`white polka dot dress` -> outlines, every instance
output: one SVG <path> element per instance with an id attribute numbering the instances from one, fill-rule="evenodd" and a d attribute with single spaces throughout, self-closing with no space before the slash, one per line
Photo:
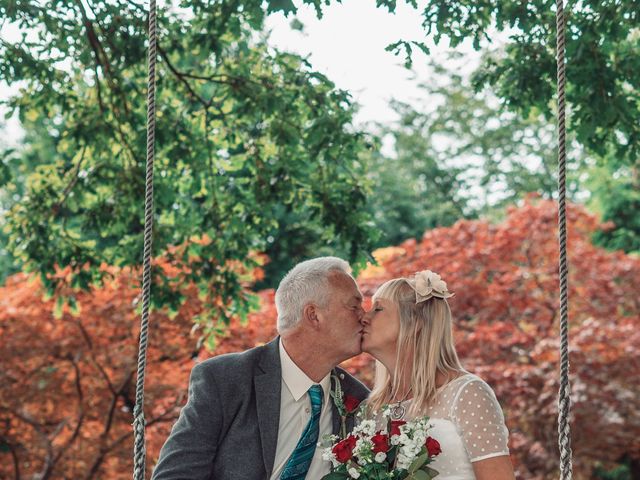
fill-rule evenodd
<path id="1" fill-rule="evenodd" d="M 433 406 L 421 415 L 428 415 L 433 426 L 430 430 L 430 435 L 440 443 L 442 452 L 431 465 L 439 472 L 438 480 L 475 480 L 472 463 L 497 456 L 509 455 L 508 444 L 508 433 L 501 408 L 491 387 L 480 378 L 472 374 L 465 374 L 444 385 L 439 389 Z M 408 409 L 411 400 L 404 402 Z"/>

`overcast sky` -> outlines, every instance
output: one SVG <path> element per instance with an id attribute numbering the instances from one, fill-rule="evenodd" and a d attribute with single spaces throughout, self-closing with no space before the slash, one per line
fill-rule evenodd
<path id="1" fill-rule="evenodd" d="M 418 98 L 421 94 L 417 87 L 420 81 L 429 81 L 429 72 L 427 67 L 428 57 L 420 51 L 414 51 L 413 73 L 404 67 L 404 57 L 385 51 L 386 46 L 399 40 L 427 41 L 432 56 L 440 63 L 448 62 L 445 53 L 448 48 L 446 42 L 437 46 L 425 36 L 419 11 L 407 6 L 400 1 L 395 15 L 376 7 L 374 1 L 348 0 L 341 4 L 332 4 L 326 11 L 322 19 L 318 20 L 313 9 L 309 7 L 301 8 L 297 17 L 305 25 L 304 34 L 289 28 L 291 16 L 287 19 L 281 14 L 271 16 L 266 24 L 271 31 L 271 43 L 278 48 L 293 51 L 304 56 L 308 55 L 314 68 L 328 76 L 339 87 L 350 91 L 361 108 L 356 120 L 360 123 L 369 121 L 386 122 L 395 118 L 388 104 L 392 98 L 408 101 Z M 458 48 L 465 54 L 465 61 L 451 68 L 468 70 L 477 63 L 479 56 L 467 43 Z"/>

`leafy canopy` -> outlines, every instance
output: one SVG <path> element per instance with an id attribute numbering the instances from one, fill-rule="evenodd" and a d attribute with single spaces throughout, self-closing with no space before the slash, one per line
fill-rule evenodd
<path id="1" fill-rule="evenodd" d="M 173 245 L 184 245 L 174 261 L 188 267 L 185 280 L 196 280 L 211 307 L 223 316 L 246 311 L 247 303 L 231 261 L 253 264 L 250 251 L 269 251 L 269 238 L 288 238 L 297 230 L 281 228 L 290 219 L 310 225 L 305 234 L 315 238 L 314 249 L 330 248 L 344 253 L 353 260 L 364 259 L 373 241 L 368 216 L 362 208 L 367 192 L 360 160 L 367 143 L 350 125 L 352 112 L 349 95 L 335 89 L 329 80 L 311 69 L 304 59 L 268 49 L 257 34 L 269 12 L 297 13 L 293 1 L 183 0 L 176 9 L 159 9 L 159 75 L 155 255 Z M 1 0 L 0 14 L 24 33 L 21 41 L 0 43 L 0 76 L 11 84 L 21 85 L 21 92 L 9 102 L 27 129 L 39 133 L 23 151 L 4 155 L 1 178 L 10 195 L 3 195 L 3 207 L 10 208 L 5 227 L 10 251 L 30 270 L 41 272 L 48 292 L 56 292 L 60 284 L 52 274 L 58 268 L 70 267 L 72 285 L 82 289 L 104 277 L 102 264 L 129 265 L 139 263 L 142 223 L 146 64 L 146 12 L 142 4 L 124 0 L 86 2 L 63 0 L 40 2 Z M 581 2 L 567 7 L 567 79 L 572 128 L 579 142 L 600 156 L 613 152 L 612 161 L 637 177 L 639 113 L 639 60 L 638 0 L 619 2 Z M 477 88 L 490 83 L 502 101 L 528 118 L 531 111 L 553 118 L 555 26 L 554 3 L 550 1 L 430 2 L 407 1 L 422 15 L 425 31 L 437 42 L 447 39 L 453 47 L 469 37 L 478 49 L 497 32 L 510 32 L 505 49 L 488 56 L 474 79 Z M 155 303 L 176 306 L 182 299 L 168 281 L 159 279 Z M 405 54 L 409 64 L 416 48 L 427 51 L 425 42 L 400 39 L 388 49 Z M 304 0 L 320 15 L 329 0 Z M 27 155 L 33 168 L 27 175 L 16 173 Z M 396 0 L 377 0 L 377 6 L 394 12 Z"/>
<path id="2" fill-rule="evenodd" d="M 364 261 L 372 239 L 363 206 L 367 188 L 358 158 L 368 146 L 362 134 L 351 127 L 353 109 L 348 93 L 339 90 L 299 56 L 273 51 L 253 33 L 261 28 L 265 13 L 256 2 L 220 2 L 213 6 L 205 2 L 189 1 L 180 5 L 185 11 L 162 8 L 159 13 L 158 77 L 154 255 L 167 251 L 182 274 L 171 280 L 156 270 L 155 304 L 177 308 L 183 299 L 176 286 L 195 281 L 211 311 L 221 320 L 246 312 L 250 302 L 242 286 L 237 263 L 250 267 L 260 263 L 253 253 L 267 250 L 270 237 L 276 235 L 287 216 L 296 215 L 317 229 L 316 245 L 339 248 L 353 261 Z M 20 187 L 13 187 L 18 195 L 7 217 L 10 247 L 29 271 L 39 271 L 49 293 L 60 293 L 64 280 L 80 290 L 102 281 L 107 272 L 103 265 L 137 265 L 140 260 L 143 225 L 146 98 L 146 29 L 144 8 L 132 2 L 49 2 L 41 4 L 1 2 L 1 12 L 26 32 L 21 42 L 1 44 L 0 74 L 23 87 L 8 104 L 19 113 L 26 130 L 41 134 L 8 160 L 14 171 L 28 157 L 32 168 Z M 205 334 L 217 327 L 205 315 Z M 69 275 L 54 275 L 58 269 L 68 269 Z"/>

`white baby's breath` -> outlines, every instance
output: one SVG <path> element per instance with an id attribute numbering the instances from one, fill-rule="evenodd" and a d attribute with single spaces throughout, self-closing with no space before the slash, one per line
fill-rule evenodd
<path id="1" fill-rule="evenodd" d="M 340 464 L 332 450 L 332 447 L 329 447 L 322 450 L 322 459 L 325 461 L 330 461 L 334 469 L 335 468 Z"/>
<path id="2" fill-rule="evenodd" d="M 362 434 L 364 436 L 371 437 L 375 434 L 376 428 L 376 424 L 375 420 L 364 420 L 357 426 L 353 430 L 353 434 L 356 435 Z"/>
<path id="3" fill-rule="evenodd" d="M 411 464 L 411 459 L 402 453 L 398 453 L 397 458 L 397 467 L 400 469 L 408 469 Z"/>

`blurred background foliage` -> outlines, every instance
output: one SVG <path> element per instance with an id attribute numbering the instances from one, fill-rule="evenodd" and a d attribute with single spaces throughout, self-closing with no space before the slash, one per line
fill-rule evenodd
<path id="1" fill-rule="evenodd" d="M 377 248 L 422 241 L 435 229 L 477 221 L 503 223 L 514 206 L 523 208 L 531 198 L 556 199 L 555 92 L 555 18 L 553 1 L 406 1 L 422 18 L 426 36 L 451 46 L 451 60 L 461 61 L 455 47 L 469 39 L 482 53 L 482 62 L 470 76 L 432 61 L 429 78 L 421 85 L 422 100 L 410 103 L 391 101 L 399 120 L 383 124 L 355 125 L 356 102 L 303 57 L 269 46 L 264 20 L 274 11 L 288 14 L 294 28 L 304 28 L 294 15 L 302 4 L 313 6 L 319 17 L 332 0 L 184 0 L 159 8 L 159 26 L 154 255 L 163 261 L 154 266 L 153 306 L 174 320 L 196 297 L 198 304 L 189 311 L 194 334 L 180 348 L 191 353 L 227 334 L 229 322 L 248 318 L 265 294 L 295 262 L 328 253 L 345 257 L 361 272 Z M 0 22 L 19 28 L 21 39 L 0 38 L 0 80 L 16 93 L 1 100 L 8 116 L 17 115 L 25 135 L 18 146 L 0 143 L 0 285 L 15 286 L 16 279 L 41 282 L 37 292 L 56 319 L 79 313 L 85 292 L 111 288 L 123 271 L 136 278 L 142 250 L 146 103 L 146 13 L 144 3 L 130 0 L 0 0 Z M 640 251 L 640 37 L 640 0 L 611 2 L 588 0 L 567 5 L 567 66 L 569 118 L 568 196 L 600 219 L 586 233 L 593 245 L 635 259 Z M 593 467 L 598 478 L 626 478 L 638 469 L 636 451 L 618 459 L 619 466 Z M 416 51 L 428 53 L 427 42 L 400 39 L 390 47 L 410 68 Z M 394 13 L 396 0 L 376 0 L 376 7 Z M 507 42 L 491 43 L 496 35 L 506 35 Z M 637 315 L 637 305 L 623 314 Z"/>

